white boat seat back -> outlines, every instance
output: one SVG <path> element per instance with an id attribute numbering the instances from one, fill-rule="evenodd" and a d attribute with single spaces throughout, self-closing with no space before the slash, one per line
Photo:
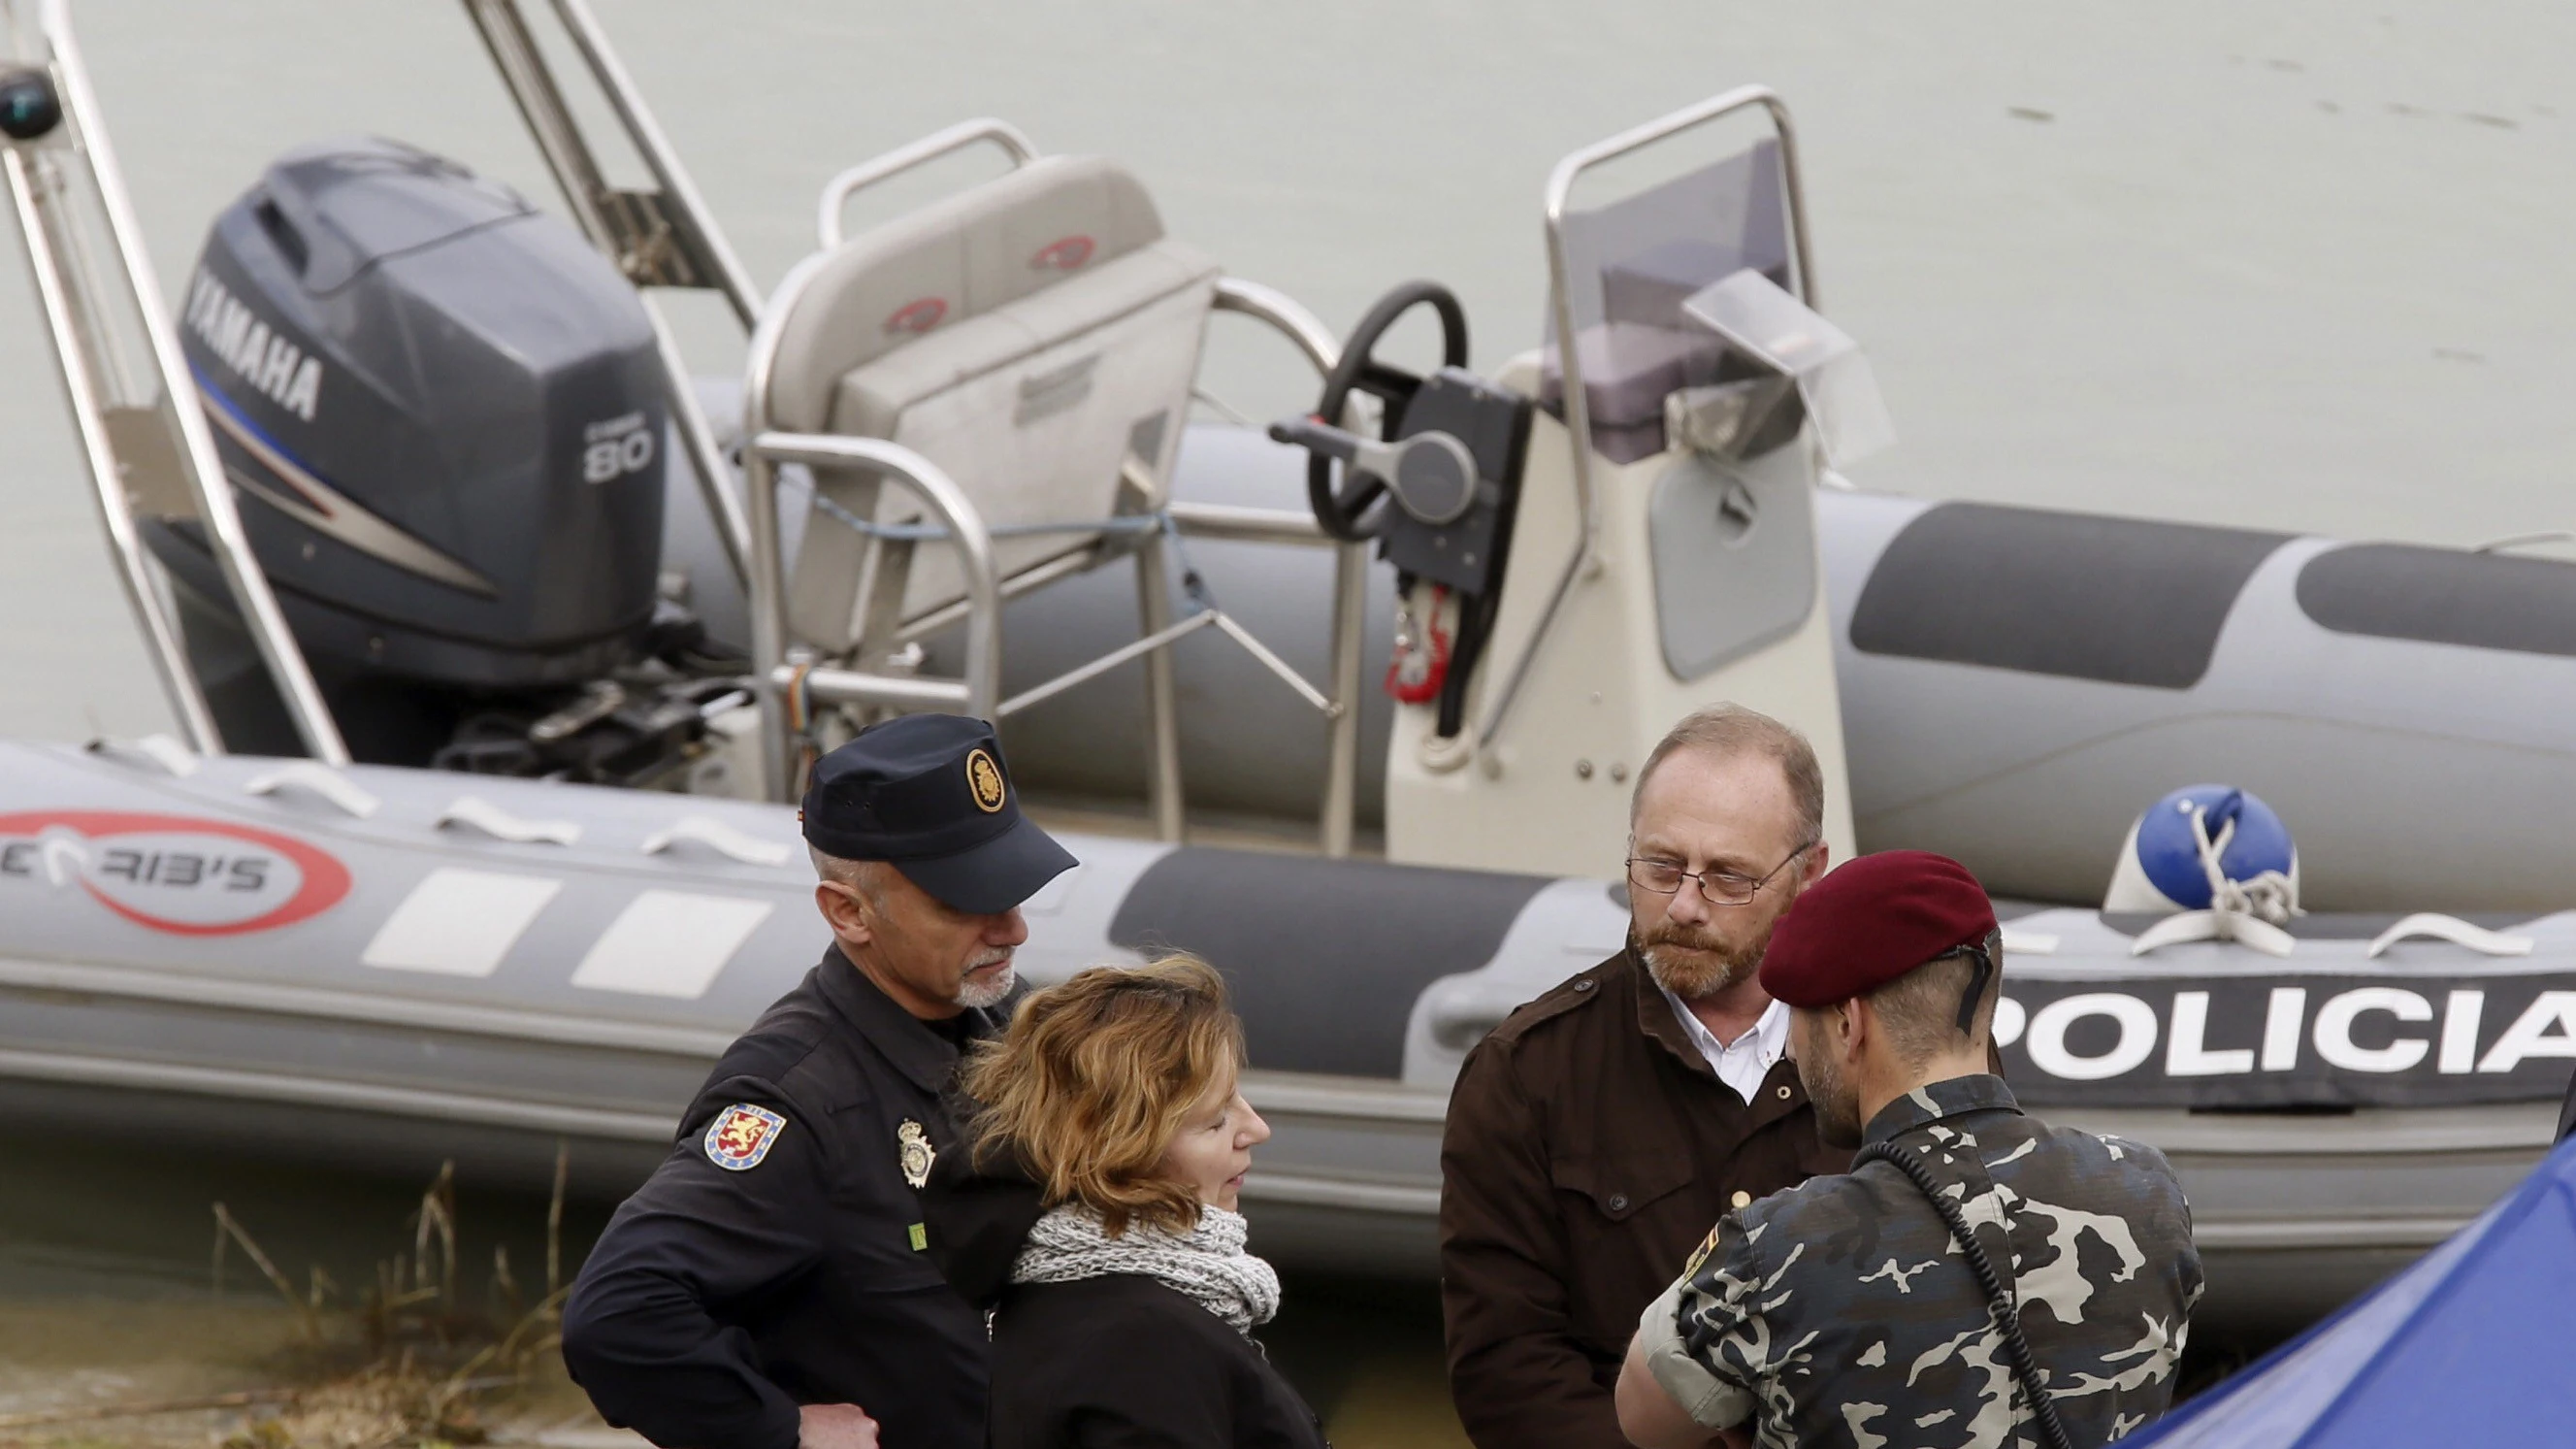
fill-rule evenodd
<path id="1" fill-rule="evenodd" d="M 948 472 L 992 527 L 1102 519 L 1114 512 L 1128 465 L 1158 497 L 1182 431 L 1218 270 L 1208 257 L 1166 238 L 1152 203 L 1132 174 L 1101 158 L 1049 157 L 853 238 L 826 259 L 783 324 L 768 413 L 777 428 L 889 439 L 918 451 Z M 879 550 L 856 530 L 819 517 L 805 531 L 790 592 L 790 635 L 835 653 L 857 643 L 857 605 Z M 915 616 L 963 597 L 962 573 L 946 547 L 920 548 L 902 594 L 901 615 Z M 920 520 L 917 504 L 866 477 L 823 477 L 817 487 L 838 506 L 885 524 Z M 1005 577 L 1093 543 L 1095 534 L 1050 534 L 997 539 L 996 562 Z"/>

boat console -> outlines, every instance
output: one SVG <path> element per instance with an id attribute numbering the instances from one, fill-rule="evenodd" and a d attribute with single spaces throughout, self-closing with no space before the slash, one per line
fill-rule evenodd
<path id="1" fill-rule="evenodd" d="M 1435 706 L 1434 738 L 1453 741 L 1463 728 L 1467 693 L 1491 636 L 1518 509 L 1532 412 L 1530 400 L 1467 372 L 1468 340 L 1464 310 L 1453 293 L 1435 283 L 1413 281 L 1386 295 L 1362 317 L 1311 414 L 1271 425 L 1269 437 L 1308 449 L 1307 496 L 1320 527 L 1339 539 L 1378 542 L 1380 556 L 1395 567 L 1400 609 L 1386 689 L 1401 704 Z M 1441 325 L 1443 366 L 1419 377 L 1376 360 L 1375 347 L 1397 320 L 1417 306 L 1431 306 Z M 1377 402 L 1382 436 L 1372 440 L 1326 420 L 1344 419 L 1355 390 Z"/>

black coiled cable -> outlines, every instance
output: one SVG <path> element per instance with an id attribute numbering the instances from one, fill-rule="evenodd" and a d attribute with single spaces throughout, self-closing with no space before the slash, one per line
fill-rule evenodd
<path id="1" fill-rule="evenodd" d="M 1962 1254 L 1986 1294 L 2011 1364 L 2033 1408 L 2042 1436 L 2051 1449 L 2074 1449 L 2050 1397 L 2041 1386 L 2033 1357 L 2019 1325 L 2016 1306 L 2005 1291 L 1993 1265 L 1955 1205 L 1941 1194 L 1941 1186 L 1918 1156 L 1892 1142 L 1883 1141 L 1863 1147 L 1852 1160 L 1853 1171 L 1869 1161 L 1884 1161 L 1897 1168 L 1918 1188 L 1962 1248 Z"/>

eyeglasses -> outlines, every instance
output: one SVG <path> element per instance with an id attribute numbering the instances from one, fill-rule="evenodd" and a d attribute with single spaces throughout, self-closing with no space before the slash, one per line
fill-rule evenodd
<path id="1" fill-rule="evenodd" d="M 1631 887 L 1658 895 L 1675 895 L 1685 880 L 1694 882 L 1704 901 L 1717 906 L 1740 906 L 1750 903 L 1765 885 L 1818 844 L 1812 840 L 1795 848 L 1779 865 L 1757 878 L 1726 870 L 1712 870 L 1694 873 L 1684 870 L 1679 862 L 1654 858 L 1630 858 L 1626 863 Z"/>

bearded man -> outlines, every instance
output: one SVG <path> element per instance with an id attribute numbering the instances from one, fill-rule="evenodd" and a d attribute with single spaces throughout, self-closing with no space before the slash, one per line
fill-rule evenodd
<path id="1" fill-rule="evenodd" d="M 1076 860 L 1021 813 L 996 738 L 983 720 L 917 714 L 874 725 L 815 763 L 800 819 L 818 876 L 814 900 L 832 939 L 819 964 L 728 1049 L 683 1117 L 671 1156 L 617 1212 L 577 1278 L 563 1312 L 562 1358 L 605 1418 L 669 1449 L 878 1449 L 941 1449 L 984 1449 L 989 1341 L 982 1313 L 950 1287 L 924 1252 L 922 1193 L 937 1157 L 964 1150 L 948 1099 L 962 1051 L 1001 1031 L 1014 982 L 1013 953 L 1028 935 L 1019 905 Z"/>
<path id="2" fill-rule="evenodd" d="M 1821 768 L 1798 732 L 1753 710 L 1720 705 L 1685 718 L 1651 753 L 1635 782 L 1627 875 L 1631 921 L 1626 950 L 1516 1010 L 1468 1056 L 1452 1093 L 1444 1142 L 1440 1231 L 1447 1358 L 1455 1407 L 1477 1449 L 1627 1449 L 1612 1396 L 1635 1324 L 1720 1216 L 1816 1174 L 1843 1171 L 1849 1154 L 1826 1146 L 1787 1050 L 1789 1011 L 1766 995 L 1756 974 L 1775 923 L 1828 864 Z"/>

